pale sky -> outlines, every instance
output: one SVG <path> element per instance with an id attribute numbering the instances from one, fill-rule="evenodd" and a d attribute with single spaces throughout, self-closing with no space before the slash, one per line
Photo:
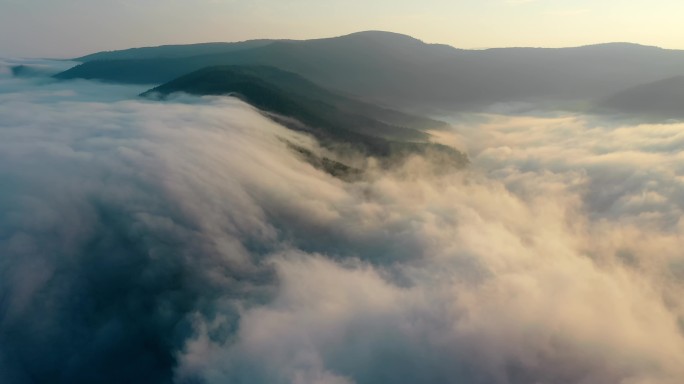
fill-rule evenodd
<path id="1" fill-rule="evenodd" d="M 561 47 L 617 41 L 684 49 L 684 0 L 678 0 L 325 0 L 20 0 L 0 0 L 0 56 L 49 57 L 72 57 L 99 51 L 133 47 L 214 41 L 236 41 L 258 38 L 281 38 L 302 39 L 336 36 L 363 30 L 384 30 L 408 34 L 430 43 L 442 43 L 461 48 L 507 47 L 512 46 Z"/>

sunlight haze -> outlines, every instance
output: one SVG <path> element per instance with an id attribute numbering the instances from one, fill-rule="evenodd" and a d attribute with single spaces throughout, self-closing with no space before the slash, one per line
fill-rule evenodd
<path id="1" fill-rule="evenodd" d="M 684 2 L 672 0 L 649 1 L 589 0 L 488 0 L 449 1 L 443 0 L 407 1 L 403 0 L 351 1 L 331 0 L 327 1 L 297 0 L 290 1 L 258 0 L 243 1 L 237 0 L 121 0 L 113 1 L 91 0 L 0 0 L 0 56 L 10 56 L 67 58 L 104 50 L 122 49 L 134 46 L 149 46 L 216 41 L 235 41 L 263 38 L 305 39 L 337 36 L 364 30 L 383 30 L 407 34 L 428 42 L 446 44 L 461 48 L 478 48 L 524 46 L 547 47 L 566 47 L 608 42 L 629 42 L 684 50 L 684 30 L 681 26 L 681 17 L 684 13 Z"/>

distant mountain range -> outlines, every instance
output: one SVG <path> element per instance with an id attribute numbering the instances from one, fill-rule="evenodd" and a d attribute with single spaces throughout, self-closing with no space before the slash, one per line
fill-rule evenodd
<path id="1" fill-rule="evenodd" d="M 218 43 L 178 46 L 168 46 L 99 53 L 79 58 L 82 64 L 60 74 L 59 79 L 84 78 L 118 82 L 160 84 L 205 67 L 220 65 L 266 65 L 295 73 L 321 86 L 349 96 L 389 107 L 422 111 L 453 111 L 480 108 L 497 103 L 541 101 L 563 103 L 586 100 L 599 100 L 634 86 L 684 75 L 684 51 L 671 50 L 625 43 L 617 43 L 558 49 L 536 48 L 509 48 L 478 50 L 463 50 L 444 45 L 427 44 L 409 36 L 386 32 L 369 31 L 333 38 L 300 41 L 282 40 L 261 40 L 236 43 Z"/>

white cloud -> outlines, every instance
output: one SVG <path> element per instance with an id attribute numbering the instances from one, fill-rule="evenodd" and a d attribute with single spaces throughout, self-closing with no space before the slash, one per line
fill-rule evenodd
<path id="1" fill-rule="evenodd" d="M 133 99 L 140 89 L 85 82 L 57 83 L 4 77 L 0 81 L 0 283 L 0 379 L 19 384 L 33 377 L 59 377 L 64 382 L 123 381 L 144 376 L 149 381 L 277 383 L 434 382 L 499 383 L 679 383 L 684 375 L 682 223 L 684 160 L 678 151 L 683 125 L 619 126 L 577 115 L 551 118 L 482 116 L 439 137 L 468 149 L 474 163 L 470 171 L 436 172 L 429 160 L 416 157 L 387 171 L 367 162 L 365 179 L 348 184 L 311 167 L 286 147 L 283 138 L 325 154 L 313 139 L 284 129 L 234 99 L 181 97 L 164 103 Z"/>

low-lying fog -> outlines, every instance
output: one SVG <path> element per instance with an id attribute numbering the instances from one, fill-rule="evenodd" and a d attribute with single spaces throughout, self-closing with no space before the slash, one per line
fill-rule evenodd
<path id="1" fill-rule="evenodd" d="M 235 98 L 180 96 L 164 103 L 135 98 L 145 87 L 118 86 L 86 81 L 54 82 L 45 77 L 13 78 L 7 61 L 0 63 L 0 383 L 58 382 L 297 383 L 573 383 L 680 384 L 684 375 L 684 154 L 684 123 L 629 125 L 609 118 L 551 113 L 541 116 L 469 115 L 456 120 L 451 131 L 434 132 L 435 139 L 468 152 L 473 164 L 465 171 L 444 172 L 425 158 L 415 157 L 387 171 L 366 160 L 364 178 L 347 183 L 312 167 L 287 146 L 289 141 L 317 153 L 326 152 L 311 138 L 279 126 Z"/>

